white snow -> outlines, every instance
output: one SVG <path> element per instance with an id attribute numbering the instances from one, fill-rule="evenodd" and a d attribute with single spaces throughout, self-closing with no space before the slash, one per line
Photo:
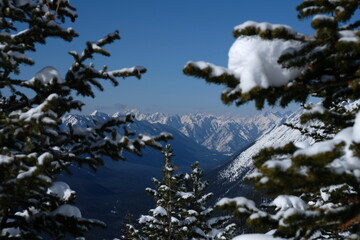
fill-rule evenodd
<path id="1" fill-rule="evenodd" d="M 327 165 L 328 168 L 332 169 L 335 173 L 340 174 L 353 174 L 360 182 L 360 159 L 354 156 L 353 152 L 351 148 L 352 141 L 359 142 L 359 124 L 359 112 L 356 117 L 354 127 L 349 127 L 342 130 L 333 137 L 333 139 L 324 141 L 317 142 L 310 146 L 309 147 L 297 150 L 294 154 L 294 156 L 304 155 L 309 156 L 327 152 L 331 152 L 336 145 L 341 143 L 345 143 L 343 156 L 337 158 Z"/>
<path id="2" fill-rule="evenodd" d="M 356 116 L 355 121 L 353 128 L 353 131 L 352 138 L 354 141 L 355 142 L 360 143 L 360 112 L 358 112 Z"/>
<path id="3" fill-rule="evenodd" d="M 34 167 L 30 167 L 25 171 L 19 171 L 21 172 L 17 175 L 17 179 L 21 179 L 29 177 L 31 177 L 37 169 L 37 167 L 33 166 Z"/>
<path id="4" fill-rule="evenodd" d="M 57 196 L 60 199 L 64 201 L 67 201 L 75 192 L 72 190 L 70 188 L 68 184 L 64 182 L 60 182 L 60 181 L 58 182 L 53 182 L 53 184 L 52 186 L 48 188 L 47 193 L 50 194 Z"/>
<path id="5" fill-rule="evenodd" d="M 56 114 L 50 110 L 46 111 L 43 110 L 46 109 L 46 108 L 49 102 L 59 97 L 57 94 L 52 94 L 47 97 L 47 98 L 43 103 L 37 106 L 32 108 L 25 112 L 20 114 L 19 118 L 20 120 L 24 120 L 25 122 L 29 122 L 32 120 L 34 120 L 39 123 L 43 118 L 45 113 L 46 113 L 53 116 L 54 117 L 56 117 Z M 49 122 L 46 120 L 45 120 L 45 121 Z"/>
<path id="6" fill-rule="evenodd" d="M 58 84 L 64 83 L 65 81 L 66 80 L 62 79 L 60 74 L 57 69 L 53 68 L 55 67 L 48 66 L 39 71 L 35 76 L 26 82 L 27 84 L 32 85 L 37 81 L 39 81 L 41 84 L 46 85 L 53 84 L 53 81 L 56 80 Z"/>
<path id="7" fill-rule="evenodd" d="M 310 108 L 309 110 L 305 110 L 305 113 L 315 113 L 324 114 L 326 110 L 326 109 L 321 102 L 317 103 L 310 103 L 305 106 Z"/>
<path id="8" fill-rule="evenodd" d="M 233 198 L 222 198 L 221 200 L 217 202 L 215 206 L 223 206 L 229 204 L 235 203 L 238 211 L 241 212 L 247 212 L 250 210 L 254 211 L 258 211 L 257 206 L 256 208 L 255 202 L 244 197 L 237 197 Z"/>
<path id="9" fill-rule="evenodd" d="M 4 155 L 0 155 L 0 164 L 4 164 L 5 163 L 6 164 L 11 163 L 14 159 L 11 157 Z"/>
<path id="10" fill-rule="evenodd" d="M 161 216 L 167 216 L 167 212 L 163 207 L 159 206 L 157 207 L 153 210 L 153 215 L 156 216 L 160 215 Z"/>
<path id="11" fill-rule="evenodd" d="M 189 192 L 178 192 L 177 194 L 183 199 L 188 199 L 193 197 L 194 196 L 193 193 Z"/>
<path id="12" fill-rule="evenodd" d="M 144 71 L 146 70 L 146 68 L 142 66 L 136 66 L 129 68 L 125 68 L 117 70 L 110 71 L 106 72 L 111 76 L 121 76 L 125 74 L 130 73 L 137 72 L 139 74 Z"/>
<path id="13" fill-rule="evenodd" d="M 46 152 L 42 154 L 38 157 L 38 163 L 39 165 L 43 165 L 46 159 L 52 159 L 53 157 L 53 155 L 47 152 Z"/>
<path id="14" fill-rule="evenodd" d="M 223 67 L 217 66 L 213 64 L 207 62 L 199 61 L 197 62 L 193 62 L 192 64 L 202 70 L 207 69 L 211 69 L 210 77 L 218 77 L 224 74 L 233 74 L 233 72 L 232 72 L 227 69 Z"/>
<path id="15" fill-rule="evenodd" d="M 284 211 L 290 208 L 293 208 L 301 210 L 305 210 L 309 207 L 308 206 L 303 200 L 296 196 L 286 195 L 279 195 L 272 201 L 271 205 L 276 206 L 276 210 Z"/>
<path id="16" fill-rule="evenodd" d="M 3 230 L 2 228 L 1 235 L 1 236 L 5 236 L 8 235 L 10 237 L 20 237 L 21 232 L 19 228 L 4 228 Z"/>
<path id="17" fill-rule="evenodd" d="M 313 17 L 313 21 L 316 20 L 327 20 L 334 21 L 334 17 L 329 16 L 321 14 L 318 14 Z"/>
<path id="18" fill-rule="evenodd" d="M 238 236 L 232 239 L 233 240 L 281 240 L 282 238 L 275 237 L 270 235 L 262 234 L 244 234 L 239 236 Z"/>
<path id="19" fill-rule="evenodd" d="M 264 166 L 267 168 L 279 168 L 283 171 L 285 171 L 289 168 L 291 167 L 292 163 L 291 159 L 284 159 L 282 160 L 270 160 L 266 161 L 263 165 Z"/>
<path id="20" fill-rule="evenodd" d="M 53 215 L 57 215 L 58 214 L 63 215 L 69 217 L 73 217 L 80 218 L 82 217 L 81 212 L 76 206 L 70 205 L 69 204 L 65 204 L 60 206 L 52 212 Z"/>
<path id="21" fill-rule="evenodd" d="M 324 141 L 318 142 L 307 148 L 301 149 L 296 151 L 294 154 L 295 157 L 300 155 L 311 156 L 317 154 L 328 152 L 331 152 L 336 144 L 338 144 L 342 141 L 340 140 L 335 141 L 333 140 L 326 140 L 328 141 Z"/>
<path id="22" fill-rule="evenodd" d="M 239 37 L 234 43 L 230 49 L 228 54 L 229 58 L 228 65 L 229 70 L 233 71 L 240 80 L 239 87 L 243 93 L 249 92 L 253 87 L 267 88 L 271 86 L 278 87 L 286 84 L 291 80 L 297 77 L 301 73 L 301 69 L 286 69 L 281 67 L 278 63 L 278 59 L 283 53 L 291 51 L 300 47 L 302 43 L 295 41 L 286 41 L 278 39 L 268 40 L 262 39 L 256 35 L 251 37 Z"/>
<path id="23" fill-rule="evenodd" d="M 154 217 L 147 215 L 141 215 L 139 219 L 139 223 L 142 224 L 148 222 L 154 221 L 155 219 Z"/>
<path id="24" fill-rule="evenodd" d="M 337 32 L 339 33 L 339 41 L 346 42 L 358 42 L 360 41 L 360 37 L 356 35 L 354 31 L 350 30 L 345 30 Z"/>
<path id="25" fill-rule="evenodd" d="M 289 33 L 292 34 L 296 34 L 296 33 L 290 26 L 281 24 L 273 24 L 265 22 L 260 23 L 252 21 L 247 21 L 242 24 L 239 25 L 234 28 L 235 31 L 241 31 L 245 29 L 246 28 L 251 27 L 258 28 L 262 31 L 270 30 L 271 31 L 277 29 L 285 30 Z"/>

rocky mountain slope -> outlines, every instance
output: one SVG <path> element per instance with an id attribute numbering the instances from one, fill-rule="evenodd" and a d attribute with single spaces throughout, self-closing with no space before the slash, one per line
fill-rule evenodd
<path id="1" fill-rule="evenodd" d="M 259 152 L 259 150 L 265 147 L 276 146 L 283 145 L 292 141 L 295 142 L 302 143 L 306 142 L 312 144 L 314 140 L 309 137 L 302 135 L 299 130 L 293 129 L 283 124 L 279 124 L 269 132 L 262 135 L 254 144 L 238 155 L 229 160 L 226 164 L 212 171 L 208 176 L 210 183 L 210 190 L 213 191 L 218 198 L 226 196 L 227 197 L 244 196 L 252 194 L 252 188 L 246 183 L 244 183 L 244 179 L 253 171 L 252 157 Z M 302 110 L 299 110 L 291 115 L 285 122 L 296 125 L 298 124 Z"/>

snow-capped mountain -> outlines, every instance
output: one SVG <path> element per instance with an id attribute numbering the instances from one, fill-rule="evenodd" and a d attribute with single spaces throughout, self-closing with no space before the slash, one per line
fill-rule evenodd
<path id="1" fill-rule="evenodd" d="M 175 152 L 175 156 L 173 160 L 176 165 L 185 167 L 189 167 L 193 162 L 198 161 L 204 168 L 213 165 L 218 164 L 227 157 L 222 154 L 206 148 L 190 138 L 186 136 L 176 129 L 168 125 L 152 122 L 142 119 L 135 119 L 135 122 L 127 125 L 128 130 L 136 133 L 140 133 L 152 136 L 156 136 L 163 132 L 167 132 L 173 135 L 174 139 L 170 141 L 170 143 Z M 93 127 L 97 123 L 101 123 L 113 117 L 119 117 L 124 116 L 124 113 L 117 113 L 112 116 L 101 112 L 96 111 L 89 115 L 84 115 L 72 114 L 68 115 L 63 119 L 64 125 L 70 124 L 84 128 L 89 127 Z M 159 151 L 149 148 L 145 148 L 143 151 L 143 156 L 139 157 L 125 152 L 124 155 L 128 162 L 144 165 L 160 167 L 162 166 L 163 156 Z"/>
<path id="2" fill-rule="evenodd" d="M 225 196 L 230 197 L 252 194 L 252 190 L 249 185 L 245 184 L 244 180 L 254 169 L 252 159 L 253 156 L 259 152 L 259 150 L 265 147 L 276 146 L 280 146 L 290 142 L 307 142 L 311 144 L 315 141 L 311 138 L 301 134 L 299 130 L 294 129 L 282 124 L 279 124 L 269 132 L 264 134 L 251 146 L 237 156 L 234 157 L 221 167 L 215 170 L 208 176 L 210 183 L 211 191 L 215 192 L 218 198 Z M 299 110 L 293 114 L 285 121 L 290 124 L 298 125 L 300 116 L 304 110 Z"/>
<path id="3" fill-rule="evenodd" d="M 283 122 L 288 117 L 290 113 L 268 112 L 256 115 L 251 117 L 217 116 L 209 114 L 203 114 L 199 113 L 195 114 L 180 115 L 168 115 L 161 113 L 144 114 L 136 110 L 130 110 L 129 112 L 133 112 L 138 120 L 145 120 L 151 123 L 157 123 L 173 127 L 182 133 L 208 149 L 227 154 L 232 154 L 241 151 L 250 145 L 260 136 L 274 128 L 277 125 Z"/>

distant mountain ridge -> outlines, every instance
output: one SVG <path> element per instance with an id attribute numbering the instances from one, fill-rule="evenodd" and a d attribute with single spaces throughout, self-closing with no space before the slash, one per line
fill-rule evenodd
<path id="1" fill-rule="evenodd" d="M 233 154 L 244 149 L 253 143 L 256 139 L 276 126 L 283 123 L 292 112 L 281 113 L 279 112 L 269 112 L 261 113 L 257 115 L 249 117 L 229 116 L 217 116 L 210 114 L 205 114 L 201 113 L 181 115 L 169 115 L 162 113 L 141 113 L 136 110 L 128 110 L 127 113 L 134 113 L 137 120 L 145 120 L 151 123 L 157 123 L 173 127 L 203 146 L 211 150 L 226 154 Z M 121 114 L 117 112 L 114 116 Z"/>
<path id="2" fill-rule="evenodd" d="M 134 123 L 128 124 L 127 127 L 130 131 L 144 134 L 152 136 L 156 136 L 163 132 L 171 133 L 175 139 L 170 141 L 171 145 L 175 150 L 176 155 L 174 158 L 174 163 L 183 167 L 189 167 L 193 162 L 197 161 L 205 167 L 206 167 L 221 163 L 226 157 L 224 154 L 209 149 L 201 145 L 194 140 L 184 135 L 180 131 L 173 127 L 155 122 L 151 122 L 144 120 L 135 119 Z M 104 122 L 110 119 L 124 116 L 127 113 L 116 113 L 112 116 L 95 110 L 93 113 L 89 115 L 69 114 L 63 118 L 64 125 L 69 124 L 73 126 L 77 126 L 82 128 L 93 127 L 97 124 Z M 144 156 L 140 157 L 124 152 L 124 156 L 128 162 L 138 164 L 156 167 L 161 167 L 163 164 L 163 157 L 160 151 L 150 148 L 146 148 L 142 151 Z M 122 129 L 118 130 L 122 132 Z"/>

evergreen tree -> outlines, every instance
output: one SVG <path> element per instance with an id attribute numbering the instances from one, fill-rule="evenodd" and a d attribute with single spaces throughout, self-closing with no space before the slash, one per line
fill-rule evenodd
<path id="1" fill-rule="evenodd" d="M 227 224 L 229 217 L 212 217 L 213 209 L 206 206 L 209 199 L 214 194 L 210 193 L 204 193 L 208 183 L 202 181 L 202 171 L 199 167 L 196 161 L 192 166 L 192 170 L 191 174 L 175 174 L 175 167 L 172 163 L 173 151 L 168 144 L 163 152 L 164 156 L 163 178 L 161 182 L 157 179 L 153 179 L 156 189 L 147 188 L 146 190 L 155 200 L 156 204 L 156 208 L 149 211 L 149 215 L 142 215 L 139 220 L 142 228 L 138 229 L 133 225 L 127 224 L 127 235 L 123 239 L 141 239 L 151 240 L 171 239 L 175 240 L 186 239 L 205 239 L 209 240 L 214 239 L 227 239 L 232 235 L 234 228 L 234 224 Z"/>
<path id="2" fill-rule="evenodd" d="M 175 167 L 172 162 L 173 152 L 169 144 L 168 144 L 163 152 L 164 156 L 163 178 L 161 182 L 155 178 L 152 179 L 156 189 L 147 188 L 146 190 L 154 199 L 156 203 L 156 208 L 149 211 L 149 215 L 142 215 L 139 220 L 141 226 L 141 236 L 147 239 L 159 240 L 172 239 L 182 239 L 184 232 L 181 225 L 178 213 L 179 212 L 179 208 L 183 203 L 183 198 L 178 193 L 184 190 L 182 183 L 182 175 L 174 174 L 175 170 Z"/>
<path id="3" fill-rule="evenodd" d="M 76 10 L 67 0 L 52 1 L 48 0 L 1 0 L 0 5 L 0 127 L 0 239 L 59 239 L 65 236 L 82 237 L 92 226 L 105 226 L 100 221 L 83 218 L 79 209 L 71 204 L 74 198 L 74 193 L 66 183 L 55 182 L 56 175 L 68 170 L 70 165 L 87 165 L 94 169 L 103 164 L 103 157 L 107 156 L 115 160 L 123 159 L 122 150 L 141 155 L 141 149 L 147 145 L 160 149 L 159 140 L 165 140 L 169 138 L 166 134 L 154 138 L 129 132 L 125 129 L 121 134 L 114 128 L 133 122 L 133 116 L 129 115 L 122 119 L 113 119 L 92 128 L 80 129 L 62 125 L 62 117 L 73 110 L 80 110 L 83 104 L 72 96 L 94 97 L 93 87 L 104 90 L 99 80 L 109 80 L 116 86 L 118 77 L 134 76 L 139 78 L 147 71 L 142 66 L 111 71 L 104 67 L 98 71 L 89 61 L 96 54 L 110 56 L 103 47 L 120 38 L 118 32 L 110 34 L 98 41 L 86 43 L 86 47 L 82 53 L 70 52 L 74 60 L 64 77 L 53 67 L 45 67 L 29 80 L 20 79 L 21 65 L 34 65 L 34 60 L 27 56 L 27 52 L 36 51 L 37 44 L 45 44 L 48 37 L 54 37 L 69 41 L 78 35 L 74 29 L 61 26 L 68 19 L 74 22 L 77 17 Z"/>
<path id="4" fill-rule="evenodd" d="M 293 101 L 305 104 L 310 96 L 321 100 L 314 104 L 306 104 L 304 113 L 301 118 L 301 124 L 313 124 L 318 131 L 310 133 L 317 141 L 311 146 L 290 143 L 275 147 L 262 149 L 253 159 L 256 170 L 252 177 L 256 188 L 263 190 L 275 199 L 264 209 L 257 207 L 253 201 L 240 197 L 232 199 L 223 199 L 218 203 L 218 207 L 232 207 L 237 214 L 248 216 L 247 222 L 252 225 L 261 227 L 265 230 L 274 229 L 275 235 L 287 238 L 302 239 L 331 238 L 335 239 L 350 238 L 358 239 L 360 235 L 360 143 L 359 85 L 360 81 L 360 23 L 358 12 L 360 0 L 305 0 L 297 7 L 299 19 L 312 17 L 311 25 L 315 31 L 313 37 L 295 32 L 290 26 L 248 21 L 236 27 L 233 32 L 236 40 L 229 53 L 229 66 L 225 68 L 204 62 L 189 62 L 184 69 L 185 74 L 202 78 L 211 83 L 226 85 L 220 99 L 226 104 L 234 103 L 239 106 L 253 100 L 257 108 L 262 109 L 265 103 L 285 107 Z M 307 127 L 301 129 L 306 133 Z"/>
<path id="5" fill-rule="evenodd" d="M 191 173 L 185 175 L 185 184 L 187 192 L 187 200 L 180 210 L 180 215 L 184 226 L 187 230 L 187 239 L 228 239 L 233 235 L 235 228 L 235 224 L 229 224 L 229 216 L 214 217 L 214 210 L 212 207 L 208 207 L 209 203 L 208 202 L 214 194 L 212 193 L 205 193 L 209 182 L 202 181 L 203 173 L 202 169 L 199 167 L 199 163 L 195 162 L 191 167 L 192 169 Z"/>

